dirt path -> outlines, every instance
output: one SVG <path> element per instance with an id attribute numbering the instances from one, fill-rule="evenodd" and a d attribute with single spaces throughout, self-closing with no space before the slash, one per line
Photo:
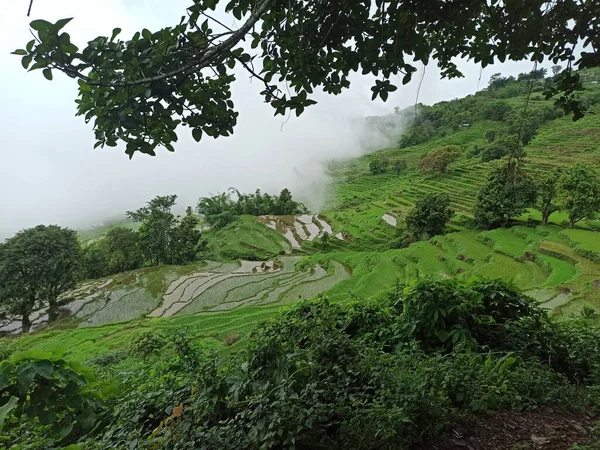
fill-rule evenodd
<path id="1" fill-rule="evenodd" d="M 570 450 L 575 444 L 588 445 L 599 440 L 590 437 L 590 430 L 597 420 L 582 411 L 571 411 L 555 408 L 545 407 L 530 411 L 521 412 L 509 411 L 499 412 L 492 416 L 475 419 L 471 422 L 449 429 L 445 435 L 414 447 L 412 450 L 531 450 L 537 449 L 550 450 Z"/>

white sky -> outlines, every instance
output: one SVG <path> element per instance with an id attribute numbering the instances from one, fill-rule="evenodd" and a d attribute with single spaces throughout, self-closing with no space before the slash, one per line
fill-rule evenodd
<path id="1" fill-rule="evenodd" d="M 114 26 L 122 28 L 122 39 L 145 27 L 154 30 L 177 23 L 191 0 L 102 0 L 34 0 L 32 17 L 25 17 L 30 0 L 2 0 L 3 5 L 0 19 L 0 240 L 20 229 L 41 223 L 80 227 L 90 226 L 139 206 L 157 194 L 179 194 L 179 206 L 195 205 L 199 196 L 223 191 L 232 185 L 245 192 L 259 188 L 273 193 L 285 187 L 316 209 L 321 203 L 327 179 L 323 165 L 326 160 L 358 155 L 367 150 L 359 143 L 366 137 L 349 124 L 349 119 L 391 112 L 395 106 L 406 107 L 414 103 L 420 73 L 408 86 L 400 87 L 386 103 L 379 101 L 371 102 L 371 80 L 357 75 L 350 90 L 339 96 L 318 96 L 319 104 L 311 107 L 299 118 L 292 116 L 281 130 L 284 119 L 273 116 L 273 108 L 261 102 L 259 83 L 251 84 L 242 73 L 233 88 L 233 98 L 240 115 L 233 137 L 216 139 L 208 138 L 196 143 L 188 135 L 189 129 L 182 129 L 175 154 L 160 148 L 156 157 L 137 155 L 130 161 L 121 148 L 92 149 L 94 143 L 93 134 L 81 117 L 75 117 L 76 83 L 56 72 L 53 82 L 45 81 L 40 71 L 25 73 L 18 57 L 8 53 L 24 46 L 31 39 L 27 23 L 39 17 L 53 21 L 67 17 L 75 18 L 65 29 L 79 46 L 98 35 L 109 35 Z M 418 100 L 427 104 L 464 96 L 475 92 L 479 75 L 479 67 L 469 63 L 460 63 L 465 79 L 440 81 L 438 70 L 428 66 Z M 490 75 L 496 72 L 514 74 L 531 70 L 531 62 L 498 65 L 484 69 L 480 87 L 485 87 Z"/>

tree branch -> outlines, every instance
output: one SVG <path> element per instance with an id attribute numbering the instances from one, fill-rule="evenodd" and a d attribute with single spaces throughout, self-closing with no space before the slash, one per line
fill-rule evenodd
<path id="1" fill-rule="evenodd" d="M 162 74 L 133 81 L 118 81 L 106 82 L 93 80 L 78 71 L 72 70 L 68 67 L 64 68 L 67 73 L 83 80 L 91 86 L 108 87 L 117 87 L 136 86 L 166 79 L 179 74 L 185 74 L 198 71 L 206 67 L 220 58 L 225 58 L 228 53 L 248 32 L 276 0 L 263 0 L 256 10 L 252 12 L 250 18 L 226 40 L 209 49 L 198 59 L 186 65 L 172 71 Z"/>

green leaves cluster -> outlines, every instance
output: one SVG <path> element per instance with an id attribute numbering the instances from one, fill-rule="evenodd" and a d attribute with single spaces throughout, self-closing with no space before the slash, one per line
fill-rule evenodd
<path id="1" fill-rule="evenodd" d="M 462 76 L 453 60 L 463 57 L 485 66 L 496 61 L 522 60 L 531 56 L 540 63 L 546 58 L 556 63 L 567 61 L 569 66 L 594 67 L 599 64 L 598 52 L 583 52 L 580 60 L 575 62 L 574 45 L 583 40 L 588 47 L 597 48 L 594 21 L 600 11 L 595 3 L 566 0 L 557 4 L 526 3 L 518 7 L 498 1 L 482 8 L 479 0 L 431 0 L 425 4 L 400 1 L 376 2 L 375 7 L 364 0 L 348 0 L 335 7 L 325 0 L 313 2 L 279 2 L 275 0 L 207 1 L 194 0 L 179 24 L 153 32 L 145 29 L 126 40 L 118 39 L 121 29 L 115 28 L 110 36 L 100 36 L 92 40 L 81 50 L 70 42 L 70 36 L 61 30 L 71 19 L 62 19 L 55 24 L 40 19 L 31 23 L 37 38 L 13 53 L 21 56 L 24 68 L 43 70 L 44 77 L 51 79 L 56 69 L 79 81 L 78 114 L 94 124 L 97 146 L 114 146 L 123 141 L 130 157 L 137 152 L 153 155 L 158 145 L 173 151 L 179 126 L 188 126 L 197 142 L 205 135 L 215 137 L 231 135 L 238 117 L 231 99 L 231 87 L 235 80 L 234 69 L 237 64 L 264 85 L 261 94 L 278 115 L 292 109 L 298 115 L 315 102 L 309 97 L 317 87 L 332 95 L 350 87 L 350 73 L 357 72 L 375 77 L 371 98 L 387 99 L 398 87 L 392 81 L 399 76 L 403 85 L 411 81 L 417 65 L 436 61 L 444 78 Z M 557 102 L 578 119 L 584 111 L 571 96 L 578 86 L 569 69 L 558 75 L 558 85 L 547 95 L 564 94 Z M 238 29 L 232 30 L 206 18 L 206 14 L 225 4 L 225 12 L 243 23 Z M 248 53 L 241 43 L 247 37 L 253 49 Z M 283 84 L 289 86 L 290 92 L 282 95 Z"/>
<path id="2" fill-rule="evenodd" d="M 0 245 L 0 305 L 11 314 L 21 317 L 23 331 L 28 332 L 31 326 L 30 315 L 34 309 L 47 308 L 49 322 L 56 320 L 60 314 L 59 296 L 75 286 L 79 267 L 80 249 L 75 231 L 54 225 L 48 226 L 40 225 L 19 232 Z"/>
<path id="3" fill-rule="evenodd" d="M 197 209 L 198 213 L 202 215 L 207 224 L 215 228 L 219 229 L 224 227 L 236 220 L 239 216 L 244 214 L 256 216 L 265 215 L 285 215 L 302 214 L 308 212 L 306 206 L 302 203 L 294 200 L 290 191 L 285 187 L 277 197 L 257 190 L 252 194 L 246 194 L 242 193 L 236 189 L 232 188 L 226 193 L 219 194 L 209 197 L 204 197 L 199 199 Z"/>
<path id="4" fill-rule="evenodd" d="M 24 419 L 37 420 L 43 428 L 43 432 L 57 442 L 65 441 L 71 434 L 76 437 L 91 430 L 103 409 L 103 403 L 99 397 L 88 385 L 86 379 L 63 360 L 31 359 L 24 359 L 17 362 L 4 361 L 0 366 L 0 402 L 4 404 L 0 411 L 0 418 L 7 421 L 13 426 L 17 422 Z"/>
<path id="5" fill-rule="evenodd" d="M 556 169 L 550 173 L 535 180 L 520 168 L 503 165 L 496 165 L 490 170 L 487 180 L 479 190 L 474 210 L 474 215 L 478 225 L 484 228 L 490 228 L 507 225 L 510 219 L 521 215 L 530 207 L 536 206 L 542 213 L 542 223 L 547 224 L 551 214 L 560 210 L 568 213 L 570 226 L 584 219 L 593 219 L 600 210 L 600 176 L 594 168 L 587 165 L 578 164 L 572 167 Z"/>
<path id="6" fill-rule="evenodd" d="M 454 211 L 450 205 L 450 198 L 445 194 L 430 194 L 417 201 L 413 209 L 406 216 L 407 230 L 419 239 L 426 239 L 443 233 L 446 225 L 454 215 Z"/>

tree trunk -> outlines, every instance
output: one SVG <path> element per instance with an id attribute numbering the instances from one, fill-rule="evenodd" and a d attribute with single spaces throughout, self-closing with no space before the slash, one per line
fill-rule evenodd
<path id="1" fill-rule="evenodd" d="M 29 333 L 31 326 L 31 322 L 28 314 L 23 314 L 22 317 L 22 333 L 25 334 Z"/>
<path id="2" fill-rule="evenodd" d="M 59 306 L 58 305 L 56 301 L 56 299 L 52 300 L 49 300 L 48 305 L 48 321 L 49 323 L 53 322 L 59 318 L 60 314 Z"/>
<path id="3" fill-rule="evenodd" d="M 550 213 L 547 210 L 542 212 L 542 224 L 545 225 L 548 223 Z"/>

